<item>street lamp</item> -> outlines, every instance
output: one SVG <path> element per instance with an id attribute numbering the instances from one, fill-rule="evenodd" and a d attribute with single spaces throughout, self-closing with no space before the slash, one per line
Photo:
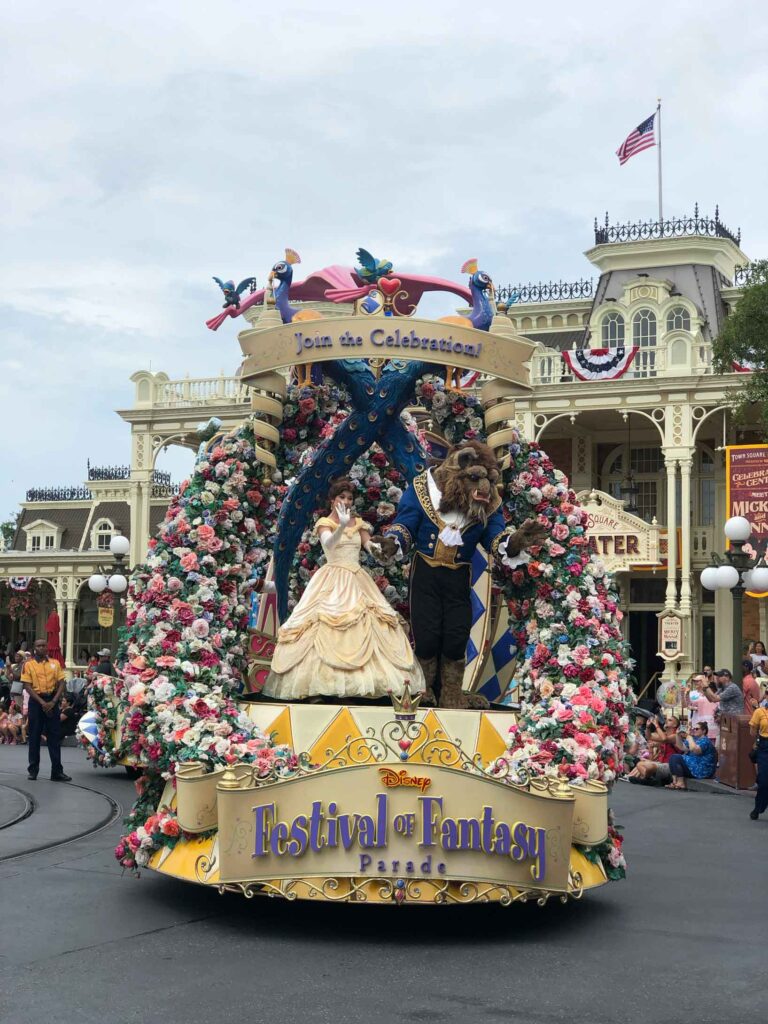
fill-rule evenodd
<path id="1" fill-rule="evenodd" d="M 99 566 L 96 572 L 89 577 L 88 584 L 90 590 L 97 595 L 108 589 L 114 594 L 118 595 L 123 593 L 127 590 L 128 584 L 127 574 L 131 572 L 130 568 L 123 564 L 130 548 L 130 542 L 124 535 L 116 534 L 111 538 L 109 548 L 114 560 L 112 567 Z"/>
<path id="2" fill-rule="evenodd" d="M 724 533 L 730 544 L 724 558 L 712 552 L 712 565 L 706 567 L 701 574 L 701 583 L 704 588 L 713 591 L 730 589 L 733 601 L 733 678 L 736 683 L 741 679 L 743 594 L 748 591 L 762 593 L 768 591 L 768 569 L 763 556 L 753 558 L 743 550 L 752 533 L 752 525 L 745 517 L 735 516 L 728 519 L 724 526 Z"/>

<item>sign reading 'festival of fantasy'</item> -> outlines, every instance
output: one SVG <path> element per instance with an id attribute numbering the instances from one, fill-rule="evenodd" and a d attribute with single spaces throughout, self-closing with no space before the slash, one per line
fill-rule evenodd
<path id="1" fill-rule="evenodd" d="M 528 889 L 567 890 L 575 798 L 570 794 L 533 793 L 460 770 L 431 765 L 412 765 L 407 771 L 393 766 L 363 765 L 312 776 L 234 790 L 217 789 L 220 881 L 269 880 L 302 877 L 370 877 L 393 876 L 494 882 Z"/>
<path id="2" fill-rule="evenodd" d="M 765 549 L 768 542 L 768 444 L 726 446 L 727 517 L 741 516 L 747 519 L 752 526 L 751 544 L 757 552 L 762 553 Z"/>

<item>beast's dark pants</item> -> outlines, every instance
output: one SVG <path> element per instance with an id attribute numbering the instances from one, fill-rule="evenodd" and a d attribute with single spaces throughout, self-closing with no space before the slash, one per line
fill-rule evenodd
<path id="1" fill-rule="evenodd" d="M 28 770 L 35 774 L 39 771 L 41 735 L 45 732 L 51 764 L 51 774 L 55 775 L 63 773 L 60 752 L 60 707 L 57 703 L 48 716 L 35 698 L 30 698 L 28 712 Z M 45 698 L 51 700 L 52 693 Z"/>
<path id="2" fill-rule="evenodd" d="M 434 568 L 416 553 L 411 580 L 410 600 L 411 622 L 416 654 L 419 658 L 443 657 L 455 661 L 464 659 L 472 621 L 471 598 L 471 567 L 467 565 L 452 569 L 440 566 Z"/>

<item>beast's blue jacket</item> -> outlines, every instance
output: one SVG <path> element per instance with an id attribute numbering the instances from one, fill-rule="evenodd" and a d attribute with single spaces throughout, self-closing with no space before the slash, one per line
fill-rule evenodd
<path id="1" fill-rule="evenodd" d="M 395 521 L 383 530 L 384 535 L 396 538 L 404 554 L 413 548 L 431 565 L 455 568 L 470 564 L 477 545 L 482 545 L 490 555 L 496 556 L 501 541 L 512 531 L 508 530 L 501 508 L 500 498 L 496 499 L 485 526 L 481 523 L 472 523 L 461 530 L 463 543 L 460 547 L 444 545 L 439 539 L 439 535 L 445 524 L 430 498 L 427 471 L 416 477 L 401 497 Z"/>

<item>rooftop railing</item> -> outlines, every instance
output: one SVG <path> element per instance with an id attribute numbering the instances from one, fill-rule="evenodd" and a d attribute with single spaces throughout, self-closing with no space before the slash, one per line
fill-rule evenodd
<path id="1" fill-rule="evenodd" d="M 552 301 L 563 301 L 581 299 L 592 299 L 594 292 L 594 282 L 590 279 L 583 279 L 574 282 L 554 281 L 502 286 L 496 289 L 496 299 L 510 305 L 518 303 L 540 303 Z"/>
<path id="2" fill-rule="evenodd" d="M 27 490 L 25 501 L 30 502 L 73 501 L 92 500 L 92 492 L 87 488 L 83 486 L 76 486 L 74 487 L 56 487 L 34 488 Z"/>
<path id="3" fill-rule="evenodd" d="M 623 242 L 690 236 L 720 237 L 729 239 L 739 246 L 741 239 L 741 231 L 732 232 L 720 221 L 718 205 L 716 206 L 714 217 L 702 216 L 696 203 L 693 216 L 611 225 L 606 211 L 604 224 L 599 225 L 596 218 L 594 223 L 595 245 Z"/>

